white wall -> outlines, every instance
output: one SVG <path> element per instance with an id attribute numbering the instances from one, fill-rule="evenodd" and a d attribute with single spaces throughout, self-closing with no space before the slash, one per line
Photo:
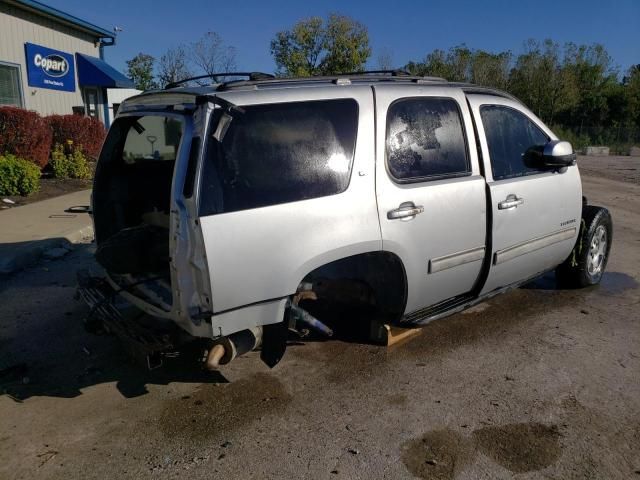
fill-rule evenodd
<path id="1" fill-rule="evenodd" d="M 114 88 L 112 89 L 107 89 L 108 109 L 108 126 L 112 123 L 114 118 L 113 105 L 121 103 L 128 98 L 142 93 L 142 90 L 132 89 L 119 89 Z"/>
<path id="2" fill-rule="evenodd" d="M 24 107 L 29 110 L 35 110 L 44 115 L 53 114 L 71 114 L 73 106 L 83 106 L 81 91 L 77 83 L 77 70 L 76 74 L 76 92 L 67 92 L 28 86 L 24 43 L 29 42 L 69 53 L 73 55 L 77 52 L 93 56 L 99 58 L 99 48 L 95 43 L 95 38 L 89 34 L 78 31 L 54 21 L 20 9 L 0 1 L 0 61 L 19 65 L 22 79 L 22 88 Z M 101 119 L 104 112 L 100 112 Z"/>

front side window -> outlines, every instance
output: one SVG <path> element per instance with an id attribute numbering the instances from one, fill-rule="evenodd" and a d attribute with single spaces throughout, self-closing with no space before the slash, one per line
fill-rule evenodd
<path id="1" fill-rule="evenodd" d="M 455 100 L 448 98 L 409 98 L 394 102 L 388 109 L 387 117 L 386 150 L 388 168 L 392 176 L 398 181 L 406 181 L 464 175 L 470 172 L 466 143 L 460 111 Z"/>
<path id="2" fill-rule="evenodd" d="M 0 63 L 0 105 L 7 105 L 19 107 L 23 107 L 21 88 L 21 80 L 19 67 Z"/>
<path id="3" fill-rule="evenodd" d="M 512 108 L 498 105 L 485 105 L 480 108 L 480 112 L 486 136 L 493 175 L 494 180 L 498 180 L 539 173 L 543 170 L 527 166 L 525 162 L 524 153 L 531 147 L 545 145 L 549 140 L 548 136 L 524 114 Z"/>
<path id="4" fill-rule="evenodd" d="M 210 137 L 203 167 L 201 184 L 200 215 L 231 212 L 297 201 L 341 193 L 348 187 L 353 159 L 358 121 L 358 104 L 352 99 L 329 100 L 246 106 L 242 106 L 242 113 L 236 112 L 222 139 Z M 220 116 L 219 112 L 213 116 L 211 131 L 215 131 Z"/>

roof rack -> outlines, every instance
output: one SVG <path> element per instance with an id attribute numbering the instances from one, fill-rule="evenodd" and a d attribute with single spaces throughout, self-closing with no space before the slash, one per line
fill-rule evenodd
<path id="1" fill-rule="evenodd" d="M 271 74 L 260 72 L 222 72 L 218 73 L 213 73 L 190 77 L 173 82 L 168 83 L 163 89 L 171 89 L 188 82 L 201 79 L 210 78 L 217 82 L 219 77 L 247 77 L 251 81 L 257 81 L 269 79 L 275 79 L 275 76 Z"/>
<path id="2" fill-rule="evenodd" d="M 351 81 L 402 82 L 408 82 L 420 84 L 443 83 L 449 87 L 460 88 L 467 94 L 485 94 L 494 95 L 510 99 L 522 104 L 518 98 L 506 92 L 494 88 L 461 82 L 449 82 L 442 77 L 426 76 L 414 76 L 406 71 L 397 69 L 395 70 L 374 70 L 358 72 L 350 72 L 324 76 L 296 77 L 277 77 L 271 74 L 259 72 L 226 72 L 203 75 L 187 78 L 167 84 L 164 90 L 173 88 L 190 81 L 206 78 L 212 78 L 216 82 L 218 77 L 247 77 L 247 80 L 234 80 L 218 83 L 214 87 L 216 91 L 221 91 L 250 86 L 255 88 L 259 85 L 275 86 L 282 85 L 289 85 L 297 83 L 332 83 L 340 85 L 350 85 Z"/>
<path id="3" fill-rule="evenodd" d="M 349 76 L 372 75 L 382 75 L 387 74 L 393 77 L 411 77 L 412 75 L 408 71 L 399 69 L 382 69 L 380 70 L 369 70 L 358 72 L 352 72 L 340 73 L 339 75 Z"/>
<path id="4" fill-rule="evenodd" d="M 248 86 L 269 85 L 288 85 L 298 83 L 333 83 L 341 85 L 346 85 L 351 83 L 351 81 L 373 81 L 386 82 L 399 81 L 419 83 L 447 83 L 446 79 L 440 77 L 414 76 L 405 71 L 399 70 L 372 70 L 374 71 L 353 72 L 322 76 L 296 77 L 277 77 L 243 80 L 233 80 L 224 82 L 217 86 L 216 90 L 221 91 Z"/>
<path id="5" fill-rule="evenodd" d="M 452 82 L 449 86 L 460 88 L 467 94 L 471 94 L 492 95 L 501 97 L 509 99 L 524 105 L 520 99 L 513 95 L 507 92 L 491 87 L 489 87 L 462 82 Z"/>

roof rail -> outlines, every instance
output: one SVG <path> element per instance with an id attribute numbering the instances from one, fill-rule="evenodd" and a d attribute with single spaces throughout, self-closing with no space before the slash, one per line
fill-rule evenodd
<path id="1" fill-rule="evenodd" d="M 233 80 L 222 83 L 217 87 L 217 91 L 222 91 L 241 87 L 263 85 L 288 85 L 298 83 L 327 83 L 350 84 L 352 80 L 373 81 L 385 82 L 390 81 L 410 81 L 416 83 L 447 83 L 446 79 L 439 77 L 417 76 L 412 76 L 407 72 L 400 70 L 377 70 L 371 71 L 341 73 L 333 75 L 301 77 L 277 77 L 243 80 Z"/>
<path id="2" fill-rule="evenodd" d="M 471 94 L 492 95 L 509 99 L 517 102 L 524 105 L 522 101 L 515 96 L 507 92 L 491 87 L 482 86 L 469 83 L 460 82 L 456 82 L 451 84 L 451 86 L 461 88 L 465 94 Z"/>
<path id="3" fill-rule="evenodd" d="M 276 77 L 271 74 L 260 72 L 222 72 L 216 73 L 207 74 L 191 77 L 168 83 L 164 88 L 165 90 L 173 88 L 190 81 L 198 80 L 208 78 L 210 78 L 217 82 L 218 77 L 247 77 L 251 81 L 256 81 L 269 79 L 273 79 Z"/>
<path id="4" fill-rule="evenodd" d="M 337 74 L 340 75 L 348 76 L 371 75 L 373 74 L 378 75 L 382 75 L 387 74 L 393 77 L 411 77 L 412 75 L 408 71 L 399 69 L 383 69 L 379 70 L 369 70 L 358 72 L 349 72 Z"/>

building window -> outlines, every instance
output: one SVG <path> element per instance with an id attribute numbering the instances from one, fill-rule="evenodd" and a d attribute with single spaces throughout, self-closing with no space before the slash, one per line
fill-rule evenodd
<path id="1" fill-rule="evenodd" d="M 9 105 L 19 107 L 23 107 L 20 70 L 18 66 L 2 63 L 0 63 L 0 105 Z"/>

